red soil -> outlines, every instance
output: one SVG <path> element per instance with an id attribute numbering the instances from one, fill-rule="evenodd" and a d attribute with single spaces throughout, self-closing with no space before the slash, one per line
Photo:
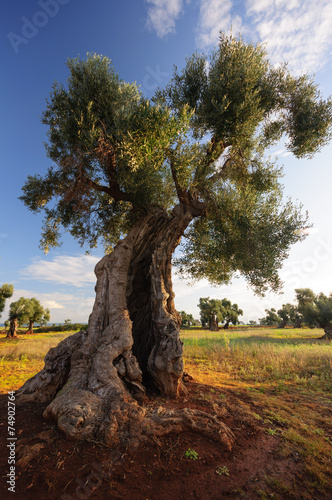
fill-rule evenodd
<path id="1" fill-rule="evenodd" d="M 92 499 L 161 500 L 204 499 L 272 498 L 277 499 L 292 498 L 325 499 L 332 498 L 332 490 L 324 494 L 306 489 L 303 466 L 297 457 L 282 458 L 279 452 L 280 438 L 268 435 L 264 424 L 250 413 L 250 402 L 243 396 L 215 388 L 211 393 L 211 387 L 187 381 L 189 395 L 178 400 L 166 401 L 160 397 L 155 399 L 156 404 L 168 407 L 189 407 L 214 412 L 217 404 L 218 413 L 235 434 L 236 441 L 231 452 L 204 436 L 190 432 L 176 434 L 154 441 L 134 451 L 123 446 L 111 451 L 97 443 L 78 443 L 67 441 L 54 424 L 43 422 L 42 415 L 45 404 L 32 403 L 16 406 L 16 470 L 15 493 L 8 491 L 7 474 L 9 470 L 8 458 L 9 454 L 7 424 L 7 395 L 0 396 L 1 428 L 0 435 L 1 457 L 0 461 L 1 481 L 0 497 L 5 500 L 15 498 L 24 500 L 41 499 L 55 500 Z M 199 455 L 196 460 L 184 455 L 187 450 L 193 450 Z M 251 411 L 257 413 L 257 405 Z"/>

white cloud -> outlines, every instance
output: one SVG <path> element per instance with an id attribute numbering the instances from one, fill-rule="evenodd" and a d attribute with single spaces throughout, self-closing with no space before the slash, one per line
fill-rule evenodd
<path id="1" fill-rule="evenodd" d="M 298 73 L 317 71 L 325 65 L 331 49 L 332 41 L 332 4 L 330 0 L 300 0 L 276 0 L 272 2 L 268 0 L 247 0 L 246 5 L 249 18 L 253 24 L 252 33 L 256 35 L 261 42 L 267 43 L 267 48 L 272 64 L 288 62 L 290 68 Z"/>
<path id="2" fill-rule="evenodd" d="M 100 258 L 88 255 L 82 256 L 60 256 L 56 257 L 52 260 L 44 260 L 40 258 L 35 259 L 28 267 L 21 271 L 21 274 L 26 278 L 68 285 L 73 285 L 77 287 L 82 287 L 89 283 L 96 283 L 96 278 L 94 272 L 94 268 Z"/>
<path id="3" fill-rule="evenodd" d="M 64 309 L 65 307 L 65 306 L 57 302 L 53 299 L 49 299 L 51 300 L 45 300 L 43 303 L 44 307 L 51 309 Z"/>
<path id="4" fill-rule="evenodd" d="M 311 73 L 319 70 L 325 65 L 331 54 L 332 42 L 332 0 L 273 0 L 247 0 L 243 2 L 236 2 L 232 0 L 199 0 L 199 16 L 197 24 L 196 42 L 199 49 L 207 50 L 217 45 L 220 31 L 228 32 L 232 29 L 234 35 L 241 33 L 246 37 L 256 42 L 260 41 L 266 44 L 270 59 L 273 64 L 288 62 L 289 68 L 298 73 L 307 72 Z M 146 0 L 148 5 L 147 20 L 147 26 L 156 32 L 159 38 L 175 32 L 176 24 L 184 10 L 185 0 Z"/>
<path id="5" fill-rule="evenodd" d="M 149 4 L 147 22 L 147 26 L 151 29 L 156 31 L 157 35 L 162 38 L 168 34 L 175 32 L 175 25 L 180 15 L 183 11 L 183 0 L 145 0 Z"/>
<path id="6" fill-rule="evenodd" d="M 72 286 L 82 290 L 72 293 L 72 288 L 69 288 L 69 293 L 54 292 L 40 293 L 29 290 L 15 290 L 14 294 L 10 302 L 16 301 L 19 297 L 23 296 L 28 298 L 35 297 L 41 302 L 43 306 L 49 308 L 51 312 L 51 323 L 62 323 L 64 319 L 69 318 L 74 322 L 87 322 L 93 306 L 94 300 L 93 286 L 96 282 L 96 278 L 94 272 L 94 268 L 100 259 L 100 257 L 86 255 L 70 256 L 65 255 L 56 257 L 51 260 L 45 260 L 37 257 L 29 266 L 21 271 L 22 276 L 27 279 L 51 283 L 57 285 Z M 7 304 L 7 308 L 2 316 L 1 321 L 7 318 L 9 304 Z"/>
<path id="7" fill-rule="evenodd" d="M 242 29 L 242 22 L 239 15 L 231 13 L 232 7 L 232 0 L 201 0 L 201 1 L 196 41 L 199 48 L 205 49 L 216 45 L 218 41 L 220 31 L 228 32 L 232 28 L 233 33 L 236 34 Z"/>

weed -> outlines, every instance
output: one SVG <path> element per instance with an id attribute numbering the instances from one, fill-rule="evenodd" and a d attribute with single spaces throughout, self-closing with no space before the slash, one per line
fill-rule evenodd
<path id="1" fill-rule="evenodd" d="M 221 466 L 216 469 L 216 473 L 219 475 L 224 475 L 229 476 L 229 471 L 227 467 L 225 466 Z"/>
<path id="2" fill-rule="evenodd" d="M 193 460 L 198 460 L 199 458 L 199 457 L 198 453 L 190 448 L 184 453 L 184 454 L 186 458 L 189 458 Z"/>

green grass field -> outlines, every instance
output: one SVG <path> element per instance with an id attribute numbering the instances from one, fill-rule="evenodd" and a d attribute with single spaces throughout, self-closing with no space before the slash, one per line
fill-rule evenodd
<path id="1" fill-rule="evenodd" d="M 261 329 L 221 331 L 213 334 L 205 330 L 186 330 L 181 332 L 184 345 L 186 371 L 193 375 L 196 381 L 230 390 L 255 407 L 256 417 L 270 426 L 268 432 L 281 438 L 280 455 L 286 457 L 292 456 L 303 461 L 306 475 L 312 488 L 324 491 L 332 482 L 332 342 L 317 339 L 323 334 L 321 329 Z M 274 485 L 282 496 L 292 496 L 296 492 L 289 491 L 285 485 Z"/>
<path id="2" fill-rule="evenodd" d="M 190 330 L 181 330 L 181 337 L 184 343 L 185 370 L 193 376 L 196 382 L 210 385 L 212 390 L 203 397 L 213 399 L 213 386 L 222 387 L 226 392 L 230 391 L 241 400 L 255 407 L 255 418 L 269 425 L 268 432 L 281 437 L 280 454 L 285 457 L 294 456 L 303 461 L 310 485 L 323 491 L 331 482 L 332 440 L 332 342 L 317 339 L 322 335 L 322 330 L 314 329 L 279 329 L 259 328 L 223 330 L 214 333 L 197 328 Z M 7 340 L 4 336 L 0 336 L 0 347 L 1 393 L 18 389 L 26 379 L 38 372 L 43 366 L 43 359 L 47 351 L 73 332 L 63 333 L 44 333 L 32 335 L 23 335 L 15 340 Z M 286 485 L 276 485 L 285 496 L 293 492 L 285 491 Z"/>
<path id="3" fill-rule="evenodd" d="M 215 374 L 220 373 L 247 384 L 278 384 L 287 382 L 301 386 L 308 386 L 313 385 L 331 392 L 332 347 L 331 342 L 317 339 L 322 335 L 322 330 L 316 329 L 271 329 L 265 328 L 245 331 L 238 331 L 234 330 L 211 333 L 206 330 L 184 330 L 181 335 L 185 348 L 185 358 L 187 363 L 196 365 L 198 369 L 208 369 Z"/>

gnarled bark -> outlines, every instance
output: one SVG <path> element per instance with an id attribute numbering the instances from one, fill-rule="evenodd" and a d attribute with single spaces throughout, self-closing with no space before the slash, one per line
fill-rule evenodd
<path id="1" fill-rule="evenodd" d="M 209 326 L 209 330 L 212 331 L 219 331 L 219 328 L 217 320 L 215 314 L 212 314 L 210 319 Z"/>
<path id="2" fill-rule="evenodd" d="M 6 337 L 9 338 L 15 338 L 17 337 L 18 323 L 17 319 L 15 318 L 11 320 L 10 319 L 10 324 L 8 332 Z"/>
<path id="3" fill-rule="evenodd" d="M 28 330 L 24 333 L 29 334 L 33 334 L 33 330 L 34 322 L 30 320 L 29 321 L 29 325 Z"/>
<path id="4" fill-rule="evenodd" d="M 174 397 L 187 392 L 181 380 L 183 375 L 182 343 L 179 337 L 179 316 L 175 309 L 171 277 L 171 261 L 172 255 L 192 217 L 189 209 L 179 204 L 170 215 L 160 209 L 144 217 L 137 223 L 124 240 L 120 241 L 112 253 L 104 257 L 95 268 L 97 278 L 95 302 L 86 332 L 79 332 L 63 341 L 46 355 L 44 368 L 18 391 L 18 401 L 39 401 L 50 402 L 44 413 L 45 418 L 56 419 L 59 427 L 68 437 L 76 439 L 102 439 L 109 445 L 115 445 L 122 437 L 136 445 L 153 435 L 160 435 L 184 429 L 194 429 L 222 442 L 229 448 L 232 441 L 232 432 L 214 416 L 193 410 L 166 411 L 162 408 L 157 409 L 142 404 L 145 387 L 153 385 L 162 395 Z"/>

